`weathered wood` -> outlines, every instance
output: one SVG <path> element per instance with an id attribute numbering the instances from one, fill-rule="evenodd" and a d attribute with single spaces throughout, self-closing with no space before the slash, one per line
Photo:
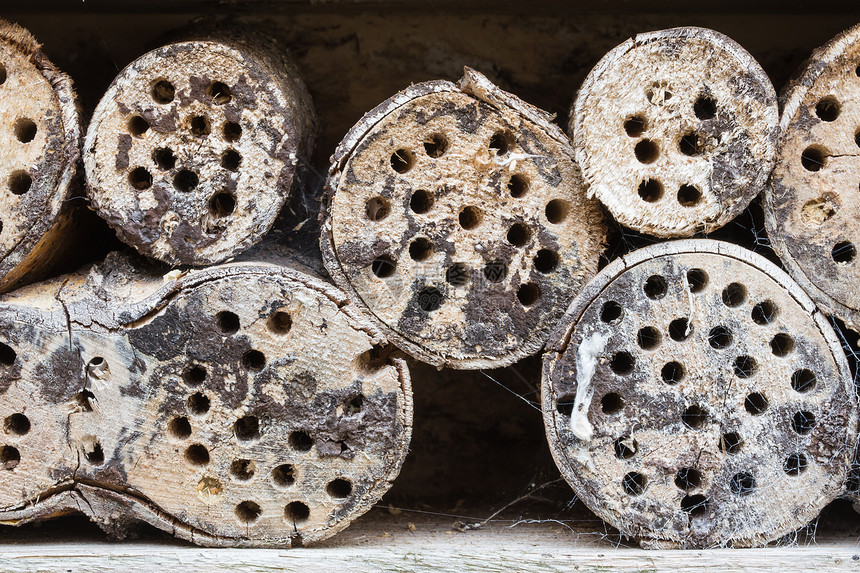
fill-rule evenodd
<path id="1" fill-rule="evenodd" d="M 855 26 L 815 51 L 811 58 L 788 85 L 783 95 L 784 109 L 780 124 L 780 138 L 778 158 L 765 199 L 765 220 L 771 243 L 789 272 L 826 313 L 835 314 L 856 330 L 860 328 L 860 292 L 857 288 L 860 266 L 856 257 L 860 236 L 857 220 L 860 215 L 860 130 L 860 26 Z"/>
<path id="2" fill-rule="evenodd" d="M 118 75 L 97 106 L 85 140 L 85 163 L 90 197 L 99 214 L 116 230 L 119 237 L 142 253 L 172 264 L 205 265 L 222 262 L 255 244 L 272 225 L 289 192 L 297 166 L 311 152 L 315 120 L 310 97 L 286 51 L 268 37 L 245 31 L 218 30 L 203 38 L 167 44 L 136 59 Z"/>
<path id="3" fill-rule="evenodd" d="M 75 93 L 71 79 L 55 67 L 41 51 L 41 46 L 26 29 L 0 19 L 0 123 L 4 126 L 0 133 L 0 265 L 0 292 L 5 292 L 23 284 L 47 278 L 75 245 L 76 213 L 81 204 L 72 200 L 81 190 L 75 179 L 80 160 L 81 130 Z"/>
<path id="4" fill-rule="evenodd" d="M 351 129 L 334 154 L 327 185 L 321 245 L 324 261 L 335 282 L 381 327 L 395 344 L 418 359 L 434 365 L 473 369 L 504 366 L 538 351 L 574 294 L 596 271 L 604 230 L 597 202 L 586 199 L 570 143 L 548 115 L 500 89 L 469 67 L 459 85 L 440 80 L 415 85 L 380 104 Z"/>
<path id="5" fill-rule="evenodd" d="M 266 263 L 235 263 L 192 272 L 161 274 L 158 268 L 142 269 L 125 258 L 111 255 L 106 262 L 83 272 L 14 292 L 0 301 L 0 419 L 5 421 L 0 443 L 0 523 L 18 525 L 74 511 L 86 513 L 113 536 L 122 537 L 129 523 L 139 519 L 196 544 L 228 546 L 286 546 L 316 542 L 340 531 L 381 497 L 401 468 L 411 433 L 411 388 L 405 362 L 391 356 L 385 340 L 336 289 L 303 273 Z"/>
<path id="6" fill-rule="evenodd" d="M 645 248 L 607 266 L 574 302 L 551 341 L 544 362 L 542 394 L 544 416 L 551 449 L 563 474 L 586 505 L 622 532 L 650 547 L 756 546 L 774 540 L 808 524 L 831 501 L 842 493 L 858 437 L 858 406 L 851 374 L 835 332 L 800 287 L 769 261 L 736 246 L 712 241 L 681 241 Z"/>
<path id="7" fill-rule="evenodd" d="M 775 159 L 778 117 L 776 94 L 767 74 L 749 53 L 731 39 L 710 29 L 684 27 L 636 35 L 609 52 L 588 75 L 572 105 L 569 129 L 590 195 L 598 198 L 622 225 L 662 238 L 685 237 L 716 230 L 741 213 L 764 186 Z"/>

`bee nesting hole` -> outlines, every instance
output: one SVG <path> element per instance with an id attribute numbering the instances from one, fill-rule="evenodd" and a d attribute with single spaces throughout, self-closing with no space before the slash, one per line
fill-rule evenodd
<path id="1" fill-rule="evenodd" d="M 855 73 L 860 54 L 860 26 L 855 26 L 818 49 L 787 87 L 781 126 L 780 152 L 764 200 L 766 228 L 775 249 L 788 271 L 822 309 L 837 316 L 855 330 L 860 328 L 860 293 L 856 288 L 860 270 L 856 262 L 860 207 L 855 198 L 860 188 L 860 133 L 853 104 L 860 96 L 860 86 Z"/>
<path id="2" fill-rule="evenodd" d="M 139 57 L 117 76 L 97 106 L 84 143 L 88 192 L 100 216 L 118 232 L 119 238 L 144 254 L 169 263 L 201 266 L 219 263 L 254 245 L 269 230 L 288 195 L 296 168 L 295 157 L 310 155 L 314 114 L 307 91 L 285 52 L 258 32 L 238 42 L 234 33 L 220 33 L 211 39 L 179 42 L 163 46 Z M 266 129 L 242 130 L 248 120 L 256 124 L 259 117 L 279 118 Z M 230 221 L 213 222 L 230 216 Z M 212 78 L 201 85 L 201 78 Z"/>
<path id="3" fill-rule="evenodd" d="M 776 93 L 765 71 L 740 45 L 716 31 L 699 28 L 676 28 L 637 35 L 609 52 L 592 70 L 578 92 L 570 113 L 569 129 L 583 174 L 592 191 L 621 225 L 661 238 L 688 237 L 700 231 L 710 232 L 720 228 L 740 214 L 765 185 L 775 159 L 779 116 Z M 741 79 L 736 72 L 739 68 L 747 71 Z M 750 166 L 739 171 L 737 165 Z"/>
<path id="4" fill-rule="evenodd" d="M 583 502 L 624 534 L 649 542 L 670 542 L 683 547 L 762 544 L 806 525 L 830 501 L 840 494 L 842 478 L 851 462 L 851 449 L 843 446 L 856 440 L 856 428 L 838 421 L 857 417 L 858 407 L 849 368 L 834 331 L 795 282 L 767 260 L 733 245 L 704 240 L 663 243 L 633 252 L 603 269 L 572 306 L 545 355 L 542 388 L 543 409 L 550 445 L 562 473 Z M 788 504 L 780 492 L 805 488 Z M 588 384 L 588 397 L 582 405 L 579 384 Z M 635 497 L 639 502 L 621 505 L 616 501 Z"/>
<path id="5" fill-rule="evenodd" d="M 588 199 L 569 144 L 561 131 L 476 72 L 469 70 L 458 85 L 437 82 L 419 84 L 379 105 L 372 121 L 369 116 L 354 126 L 335 157 L 328 181 L 321 243 L 325 265 L 337 284 L 406 352 L 425 362 L 457 368 L 499 367 L 536 352 L 574 294 L 595 271 L 603 230 L 597 203 Z M 483 117 L 477 129 L 468 129 L 464 119 L 478 109 Z M 551 158 L 558 177 L 547 171 L 543 158 Z"/>

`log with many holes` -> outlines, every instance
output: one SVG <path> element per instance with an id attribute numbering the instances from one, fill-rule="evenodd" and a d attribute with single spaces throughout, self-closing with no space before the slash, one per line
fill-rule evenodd
<path id="1" fill-rule="evenodd" d="M 74 234 L 77 204 L 71 200 L 76 195 L 74 182 L 80 158 L 81 130 L 76 99 L 71 79 L 56 68 L 40 50 L 40 45 L 28 31 L 14 24 L 0 20 L 0 125 L 0 147 L 2 154 L 0 161 L 0 292 L 7 291 L 27 282 L 46 278 L 74 244 L 70 237 Z"/>
<path id="2" fill-rule="evenodd" d="M 597 203 L 587 199 L 569 141 L 544 113 L 501 90 L 469 68 L 458 86 L 442 80 L 415 85 L 370 111 L 347 135 L 332 158 L 321 241 L 325 265 L 338 285 L 404 350 L 424 362 L 456 368 L 488 368 L 504 366 L 540 350 L 553 326 L 577 291 L 595 272 L 605 230 Z"/>
<path id="3" fill-rule="evenodd" d="M 698 28 L 678 28 L 636 35 L 607 54 L 588 75 L 572 106 L 569 128 L 590 194 L 598 198 L 622 225 L 662 238 L 683 237 L 716 230 L 741 213 L 764 186 L 775 159 L 778 116 L 776 93 L 764 70 L 740 45 L 716 31 Z"/>
<path id="4" fill-rule="evenodd" d="M 692 240 L 655 245 L 638 251 L 607 266 L 574 302 L 549 344 L 544 360 L 542 399 L 546 430 L 555 460 L 580 499 L 607 522 L 650 547 L 760 546 L 806 525 L 831 501 L 843 493 L 858 434 L 858 405 L 849 368 L 835 333 L 805 293 L 783 272 L 762 257 L 733 245 L 712 241 Z"/>
<path id="5" fill-rule="evenodd" d="M 411 387 L 405 362 L 390 357 L 386 341 L 336 289 L 312 277 L 284 267 L 260 263 L 236 263 L 176 276 L 137 271 L 123 258 L 111 255 L 106 262 L 87 271 L 17 291 L 0 302 L 0 419 L 5 420 L 0 446 L 0 523 L 17 525 L 74 511 L 84 512 L 114 536 L 122 536 L 129 524 L 139 519 L 197 544 L 219 546 L 285 546 L 317 542 L 341 530 L 378 500 L 399 472 L 411 435 Z"/>
<path id="6" fill-rule="evenodd" d="M 298 163 L 311 152 L 315 120 L 309 95 L 287 53 L 258 32 L 239 34 L 228 30 L 211 35 L 210 39 L 186 41 L 163 46 L 138 58 L 119 74 L 97 106 L 85 140 L 85 163 L 90 199 L 100 215 L 115 229 L 119 237 L 142 253 L 172 264 L 205 265 L 221 262 L 255 244 L 272 225 L 289 192 Z"/>

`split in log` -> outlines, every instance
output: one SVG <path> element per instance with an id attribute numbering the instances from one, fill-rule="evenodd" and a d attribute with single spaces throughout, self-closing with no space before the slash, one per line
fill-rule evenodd
<path id="1" fill-rule="evenodd" d="M 778 109 L 774 88 L 761 66 L 742 47 L 728 37 L 712 30 L 688 27 L 639 34 L 610 51 L 587 76 L 572 106 L 569 129 L 590 195 L 598 198 L 621 225 L 661 238 L 688 237 L 696 233 L 715 231 L 742 212 L 764 186 L 774 163 L 777 137 Z"/>
<path id="2" fill-rule="evenodd" d="M 115 229 L 120 239 L 144 254 L 172 264 L 207 265 L 222 262 L 255 244 L 271 227 L 290 190 L 298 162 L 311 152 L 315 119 L 309 94 L 285 51 L 257 32 L 234 33 L 220 32 L 209 39 L 185 41 L 164 46 L 138 58 L 117 76 L 97 107 L 85 139 L 85 165 L 90 198 L 98 213 Z"/>
<path id="3" fill-rule="evenodd" d="M 765 199 L 765 220 L 772 245 L 792 276 L 825 312 L 839 316 L 853 329 L 860 329 L 860 263 L 857 259 L 857 250 L 860 245 L 860 196 L 857 189 L 860 184 L 860 26 L 856 26 L 817 50 L 789 84 L 783 96 L 784 110 L 781 120 L 778 158 Z"/>
<path id="4" fill-rule="evenodd" d="M 328 182 L 321 241 L 324 263 L 337 284 L 388 334 L 390 340 L 415 358 L 440 367 L 468 369 L 503 367 L 538 351 L 576 293 L 595 273 L 605 231 L 597 201 L 587 199 L 569 141 L 548 115 L 496 87 L 476 71 L 467 68 L 459 86 L 442 80 L 417 84 L 392 97 L 364 116 L 343 140 L 333 156 Z"/>
<path id="5" fill-rule="evenodd" d="M 640 250 L 607 266 L 575 301 L 549 343 L 544 359 L 542 401 L 546 429 L 554 459 L 579 498 L 605 521 L 649 547 L 755 546 L 789 534 L 814 520 L 825 505 L 843 493 L 858 434 L 858 405 L 848 364 L 831 326 L 800 287 L 772 263 L 735 245 L 705 240 L 690 240 L 660 244 Z"/>
<path id="6" fill-rule="evenodd" d="M 72 201 L 79 190 L 76 179 L 80 159 L 81 129 L 78 108 L 71 79 L 56 68 L 40 50 L 40 45 L 28 31 L 15 24 L 0 19 L 0 122 L 4 127 L 0 132 L 0 147 L 2 154 L 0 165 L 0 292 L 8 291 L 21 285 L 48 277 L 73 248 L 78 211 L 84 200 Z"/>
<path id="7" fill-rule="evenodd" d="M 317 542 L 340 531 L 381 497 L 397 474 L 407 452 L 411 431 L 412 409 L 409 374 L 404 362 L 391 356 L 385 340 L 336 289 L 319 280 L 285 267 L 259 263 L 237 263 L 184 274 L 174 271 L 166 276 L 136 271 L 125 258 L 111 255 L 106 262 L 85 272 L 19 290 L 0 301 L 0 421 L 0 523 L 18 525 L 75 511 L 87 514 L 113 536 L 121 537 L 131 523 L 142 520 L 193 543 L 214 546 L 292 546 Z"/>

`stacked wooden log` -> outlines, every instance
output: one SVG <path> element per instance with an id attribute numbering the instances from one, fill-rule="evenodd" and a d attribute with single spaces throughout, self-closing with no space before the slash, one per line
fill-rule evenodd
<path id="1" fill-rule="evenodd" d="M 681 28 L 638 35 L 607 54 L 587 77 L 572 106 L 567 135 L 543 113 L 468 67 L 459 83 L 432 81 L 413 85 L 372 109 L 346 134 L 331 159 L 319 216 L 321 261 L 337 288 L 301 264 L 287 247 L 293 224 L 268 235 L 311 148 L 315 119 L 309 95 L 284 49 L 258 32 L 222 29 L 156 48 L 121 71 L 95 110 L 82 151 L 90 204 L 139 255 L 113 254 L 100 264 L 19 289 L 0 299 L 0 473 L 0 523 L 18 525 L 75 511 L 85 513 L 115 537 L 140 520 L 202 545 L 294 546 L 318 541 L 339 532 L 387 492 L 409 449 L 412 416 L 411 383 L 404 356 L 439 368 L 482 369 L 509 365 L 543 351 L 542 408 L 550 448 L 562 474 L 589 509 L 646 547 L 759 546 L 801 528 L 845 490 L 858 439 L 860 409 L 846 356 L 824 310 L 857 327 L 850 280 L 855 270 L 851 217 L 857 183 L 860 27 L 821 49 L 790 88 L 780 124 L 775 91 L 760 65 L 734 41 L 712 30 Z M 3 289 L 42 280 L 51 269 L 31 265 L 72 217 L 54 204 L 83 191 L 72 178 L 80 162 L 78 122 L 69 81 L 50 65 L 25 31 L 0 25 L 0 90 L 16 90 L 25 77 L 40 87 L 25 107 L 0 107 L 17 140 L 5 147 L 2 164 L 11 198 L 0 210 L 16 248 L 2 259 Z M 733 221 L 763 189 L 769 234 L 790 275 L 742 246 L 701 238 Z M 597 273 L 609 219 L 654 239 L 700 236 L 626 253 Z M 31 178 L 27 191 L 16 193 L 20 172 Z"/>

